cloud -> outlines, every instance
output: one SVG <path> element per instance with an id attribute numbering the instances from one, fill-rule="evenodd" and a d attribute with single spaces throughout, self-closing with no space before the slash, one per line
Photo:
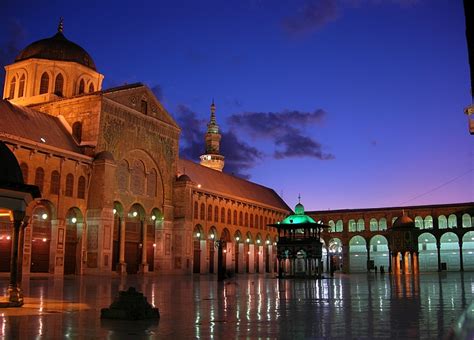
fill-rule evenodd
<path id="1" fill-rule="evenodd" d="M 257 162 L 263 158 L 263 153 L 257 149 L 240 140 L 233 131 L 222 132 L 221 148 L 221 152 L 225 157 L 225 164 L 224 171 L 249 180 L 250 175 L 244 171 L 254 167 Z"/>
<path id="2" fill-rule="evenodd" d="M 276 146 L 272 156 L 276 159 L 292 157 L 311 157 L 323 160 L 328 160 L 336 158 L 332 154 L 323 152 L 321 143 L 304 134 L 306 128 L 314 128 L 315 125 L 321 124 L 326 115 L 324 110 L 319 109 L 312 112 L 306 112 L 295 110 L 285 110 L 281 112 L 247 112 L 233 115 L 229 117 L 228 122 L 233 129 L 238 129 L 240 133 L 246 133 L 255 139 L 261 139 L 270 140 Z"/>
<path id="3" fill-rule="evenodd" d="M 297 13 L 283 18 L 282 23 L 283 28 L 289 35 L 305 35 L 317 31 L 328 24 L 341 18 L 344 12 L 348 8 L 356 8 L 364 6 L 393 5 L 407 8 L 412 7 L 422 2 L 424 0 L 306 0 L 305 3 Z"/>
<path id="4" fill-rule="evenodd" d="M 181 104 L 177 107 L 176 119 L 181 129 L 180 153 L 183 158 L 193 160 L 197 160 L 200 155 L 204 152 L 204 141 L 205 121 L 197 117 L 197 114 L 185 105 Z"/>
<path id="5" fill-rule="evenodd" d="M 283 150 L 275 150 L 274 155 L 274 159 L 280 159 L 292 157 L 311 157 L 316 158 L 322 160 L 331 160 L 335 158 L 333 154 L 327 153 L 322 152 L 322 145 L 309 137 L 300 134 L 295 130 L 285 135 L 280 136 L 275 139 L 275 144 L 278 146 L 283 146 Z"/>
<path id="6" fill-rule="evenodd" d="M 23 27 L 17 20 L 13 19 L 9 19 L 6 24 L 7 28 L 7 33 L 8 39 L 0 44 L 0 83 L 3 84 L 4 80 L 4 66 L 13 63 L 15 58 L 18 54 L 23 46 L 23 42 L 26 35 L 25 29 Z"/>
<path id="7" fill-rule="evenodd" d="M 311 1 L 307 1 L 303 8 L 296 14 L 285 18 L 282 23 L 284 29 L 290 34 L 303 34 L 312 32 L 319 29 L 329 23 L 337 19 L 339 15 L 338 0 L 313 0 Z"/>
<path id="8" fill-rule="evenodd" d="M 254 137 L 261 136 L 270 136 L 286 134 L 289 126 L 306 126 L 308 125 L 322 122 L 326 114 L 324 110 L 318 109 L 312 112 L 306 112 L 295 110 L 285 110 L 281 112 L 247 112 L 233 115 L 229 117 L 229 123 L 233 126 L 237 127 L 240 129 L 245 129 L 248 133 Z"/>

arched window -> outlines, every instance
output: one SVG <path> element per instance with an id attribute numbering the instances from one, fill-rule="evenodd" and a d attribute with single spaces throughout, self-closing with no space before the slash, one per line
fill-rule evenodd
<path id="1" fill-rule="evenodd" d="M 335 224 L 333 220 L 330 220 L 328 223 L 329 227 L 330 227 L 328 231 L 331 232 L 335 232 Z"/>
<path id="2" fill-rule="evenodd" d="M 352 219 L 348 221 L 348 224 L 349 232 L 355 232 L 357 231 L 357 227 L 356 223 L 354 219 Z"/>
<path id="3" fill-rule="evenodd" d="M 20 165 L 20 168 L 21 170 L 24 183 L 27 184 L 28 182 L 28 165 L 25 163 L 23 161 Z"/>
<path id="4" fill-rule="evenodd" d="M 205 220 L 205 204 L 203 203 L 201 203 L 200 208 L 200 218 L 201 220 Z"/>
<path id="5" fill-rule="evenodd" d="M 456 215 L 452 214 L 450 216 L 449 214 L 448 221 L 448 227 L 451 228 L 457 228 L 457 219 Z"/>
<path id="6" fill-rule="evenodd" d="M 363 219 L 359 219 L 357 223 L 357 231 L 364 231 L 365 229 L 365 223 Z"/>
<path id="7" fill-rule="evenodd" d="M 472 227 L 472 220 L 469 214 L 466 213 L 462 215 L 462 227 L 464 228 L 468 228 Z"/>
<path id="8" fill-rule="evenodd" d="M 243 226 L 243 213 L 241 210 L 239 213 L 239 226 Z"/>
<path id="9" fill-rule="evenodd" d="M 194 219 L 198 219 L 198 203 L 196 202 L 194 202 Z"/>
<path id="10" fill-rule="evenodd" d="M 221 223 L 223 223 L 223 225 L 226 221 L 226 212 L 225 208 L 221 208 Z"/>
<path id="11" fill-rule="evenodd" d="M 74 122 L 72 126 L 72 134 L 75 139 L 78 143 L 80 143 L 82 139 L 82 123 L 80 122 Z"/>
<path id="12" fill-rule="evenodd" d="M 440 215 L 438 218 L 438 228 L 441 229 L 446 229 L 448 226 L 447 219 L 445 215 Z"/>
<path id="13" fill-rule="evenodd" d="M 150 197 L 156 197 L 156 189 L 157 177 L 157 173 L 155 169 L 151 169 L 150 173 L 148 174 L 147 175 L 147 195 Z"/>
<path id="14" fill-rule="evenodd" d="M 85 177 L 81 176 L 80 175 L 78 182 L 77 197 L 80 199 L 85 199 L 86 182 Z"/>
<path id="15" fill-rule="evenodd" d="M 237 212 L 238 211 L 234 210 L 233 215 L 233 224 L 236 225 L 238 224 L 237 219 Z"/>
<path id="16" fill-rule="evenodd" d="M 48 73 L 44 72 L 41 77 L 40 84 L 40 89 L 39 94 L 43 94 L 48 93 L 49 89 L 49 77 Z"/>
<path id="17" fill-rule="evenodd" d="M 253 215 L 252 212 L 249 216 L 249 225 L 252 229 L 254 226 L 254 222 Z"/>
<path id="18" fill-rule="evenodd" d="M 245 214 L 244 224 L 245 223 L 244 225 L 247 227 L 249 227 L 249 216 L 247 212 Z"/>
<path id="19" fill-rule="evenodd" d="M 336 232 L 342 232 L 343 230 L 343 222 L 342 220 L 338 220 L 336 223 Z"/>
<path id="20" fill-rule="evenodd" d="M 232 224 L 232 213 L 230 209 L 228 209 L 227 214 L 227 224 L 230 225 Z"/>
<path id="21" fill-rule="evenodd" d="M 19 84 L 18 97 L 20 98 L 24 96 L 25 80 L 25 75 L 23 74 L 20 78 Z"/>
<path id="22" fill-rule="evenodd" d="M 35 176 L 35 185 L 38 186 L 41 192 L 43 191 L 44 179 L 44 169 L 40 167 L 36 169 Z"/>
<path id="23" fill-rule="evenodd" d="M 64 79 L 61 73 L 60 73 L 56 76 L 55 83 L 54 94 L 58 96 L 63 96 L 63 91 Z"/>
<path id="24" fill-rule="evenodd" d="M 215 206 L 214 211 L 214 222 L 219 222 L 219 210 L 218 206 Z"/>
<path id="25" fill-rule="evenodd" d="M 392 220 L 391 224 L 393 227 L 393 225 L 397 219 L 399 217 L 396 216 L 391 218 L 393 219 Z"/>
<path id="26" fill-rule="evenodd" d="M 133 166 L 131 170 L 131 175 L 130 188 L 133 194 L 144 195 L 145 177 L 145 167 L 142 161 L 138 160 L 133 161 Z"/>
<path id="27" fill-rule="evenodd" d="M 416 216 L 414 221 L 415 223 L 415 227 L 418 229 L 423 229 L 423 221 L 422 217 L 418 216 Z"/>
<path id="28" fill-rule="evenodd" d="M 60 184 L 60 176 L 58 171 L 54 170 L 51 174 L 50 190 L 50 194 L 54 194 L 58 195 L 59 194 Z"/>
<path id="29" fill-rule="evenodd" d="M 89 86 L 89 91 L 87 92 L 91 93 L 94 92 L 94 86 L 91 82 Z"/>
<path id="30" fill-rule="evenodd" d="M 15 94 L 16 81 L 16 77 L 14 76 L 11 81 L 10 84 L 10 88 L 9 99 L 13 99 Z"/>
<path id="31" fill-rule="evenodd" d="M 74 176 L 72 174 L 68 174 L 66 177 L 66 183 L 65 192 L 65 196 L 72 197 L 73 195 L 74 180 Z"/>
<path id="32" fill-rule="evenodd" d="M 259 220 L 260 229 L 263 229 L 264 227 L 264 225 L 263 216 L 260 216 L 260 222 Z"/>
<path id="33" fill-rule="evenodd" d="M 78 95 L 79 94 L 83 94 L 85 90 L 85 84 L 84 79 L 81 79 L 79 83 Z"/>
<path id="34" fill-rule="evenodd" d="M 378 229 L 378 223 L 376 219 L 374 218 L 373 217 L 370 221 L 370 231 L 377 231 Z"/>
<path id="35" fill-rule="evenodd" d="M 207 218 L 208 221 L 212 221 L 212 212 L 213 208 L 212 205 L 208 205 Z"/>
<path id="36" fill-rule="evenodd" d="M 255 214 L 255 219 L 254 224 L 255 228 L 257 228 L 258 230 L 259 226 L 259 219 L 257 214 Z"/>
<path id="37" fill-rule="evenodd" d="M 424 221 L 424 225 L 425 229 L 432 229 L 433 227 L 433 218 L 429 215 L 425 217 Z"/>
<path id="38" fill-rule="evenodd" d="M 268 221 L 267 217 L 264 217 L 264 226 L 262 227 L 266 228 L 268 223 Z"/>
<path id="39" fill-rule="evenodd" d="M 385 218 L 381 218 L 379 221 L 379 230 L 387 230 L 387 220 Z"/>

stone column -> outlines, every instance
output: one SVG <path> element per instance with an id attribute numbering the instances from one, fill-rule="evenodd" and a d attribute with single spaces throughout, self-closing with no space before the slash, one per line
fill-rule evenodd
<path id="1" fill-rule="evenodd" d="M 23 305 L 23 295 L 20 287 L 19 282 L 18 269 L 19 243 L 19 238 L 20 230 L 25 214 L 23 211 L 13 211 L 14 222 L 13 226 L 12 241 L 12 245 L 10 267 L 10 278 L 8 290 L 9 302 L 12 306 L 16 306 L 18 307 Z"/>
<path id="2" fill-rule="evenodd" d="M 459 241 L 459 245 L 460 261 L 460 271 L 462 272 L 464 271 L 463 258 L 463 243 L 461 238 Z"/>
<path id="3" fill-rule="evenodd" d="M 367 258 L 367 271 L 370 272 L 369 266 L 370 260 L 370 244 L 366 242 Z"/>
<path id="4" fill-rule="evenodd" d="M 388 273 L 392 273 L 392 253 L 390 248 L 388 248 L 389 262 Z"/>
<path id="5" fill-rule="evenodd" d="M 404 264 L 404 274 L 408 274 L 413 271 L 413 268 L 409 268 L 410 264 L 410 258 L 409 260 L 410 254 L 409 252 L 405 252 L 404 256 L 403 254 Z"/>
<path id="6" fill-rule="evenodd" d="M 411 255 L 411 260 L 412 260 L 411 264 L 412 268 L 412 274 L 418 274 L 418 254 L 415 252 L 414 251 Z"/>
<path id="7" fill-rule="evenodd" d="M 441 256 L 440 241 L 438 240 L 436 240 L 437 249 L 438 263 L 438 272 L 441 272 L 442 271 L 441 264 Z"/>
<path id="8" fill-rule="evenodd" d="M 147 256 L 147 226 L 145 222 L 144 221 L 140 221 L 142 232 L 142 256 L 141 263 L 139 267 L 139 272 L 142 273 L 147 273 L 148 271 Z"/>
<path id="9" fill-rule="evenodd" d="M 126 223 L 124 218 L 119 218 L 119 262 L 117 266 L 117 272 L 122 275 L 126 275 L 127 273 L 126 269 L 125 256 L 125 241 L 126 227 Z"/>

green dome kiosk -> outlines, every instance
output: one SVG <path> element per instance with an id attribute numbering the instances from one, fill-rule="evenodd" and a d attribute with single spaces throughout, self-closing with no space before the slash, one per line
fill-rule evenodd
<path id="1" fill-rule="evenodd" d="M 321 232 L 323 228 L 330 228 L 328 226 L 316 221 L 304 213 L 304 206 L 299 202 L 295 207 L 295 213 L 287 217 L 280 222 L 270 225 L 278 229 L 277 258 L 279 263 L 278 278 L 308 277 L 313 277 L 320 278 L 323 270 Z"/>

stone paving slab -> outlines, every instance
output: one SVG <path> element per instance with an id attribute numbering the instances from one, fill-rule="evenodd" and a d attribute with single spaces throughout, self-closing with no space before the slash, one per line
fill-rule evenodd
<path id="1" fill-rule="evenodd" d="M 112 277 L 96 276 L 31 279 L 25 279 L 22 285 L 25 297 L 25 307 L 0 309 L 0 339 L 31 339 L 35 338 L 56 339 L 142 339 L 190 339 L 194 338 L 209 339 L 259 338 L 280 339 L 442 339 L 462 312 L 472 301 L 474 294 L 474 273 L 434 273 L 417 276 L 392 276 L 371 273 L 367 274 L 335 275 L 334 279 L 314 280 L 307 279 L 280 280 L 264 275 L 241 275 L 223 283 L 218 283 L 214 275 L 202 275 L 193 277 L 171 276 L 142 276 Z M 161 319 L 156 322 L 144 322 L 100 320 L 100 309 L 110 305 L 119 290 L 123 290 L 132 285 L 145 294 L 149 302 L 160 309 Z M 8 286 L 8 280 L 0 278 L 0 294 L 5 294 Z"/>

